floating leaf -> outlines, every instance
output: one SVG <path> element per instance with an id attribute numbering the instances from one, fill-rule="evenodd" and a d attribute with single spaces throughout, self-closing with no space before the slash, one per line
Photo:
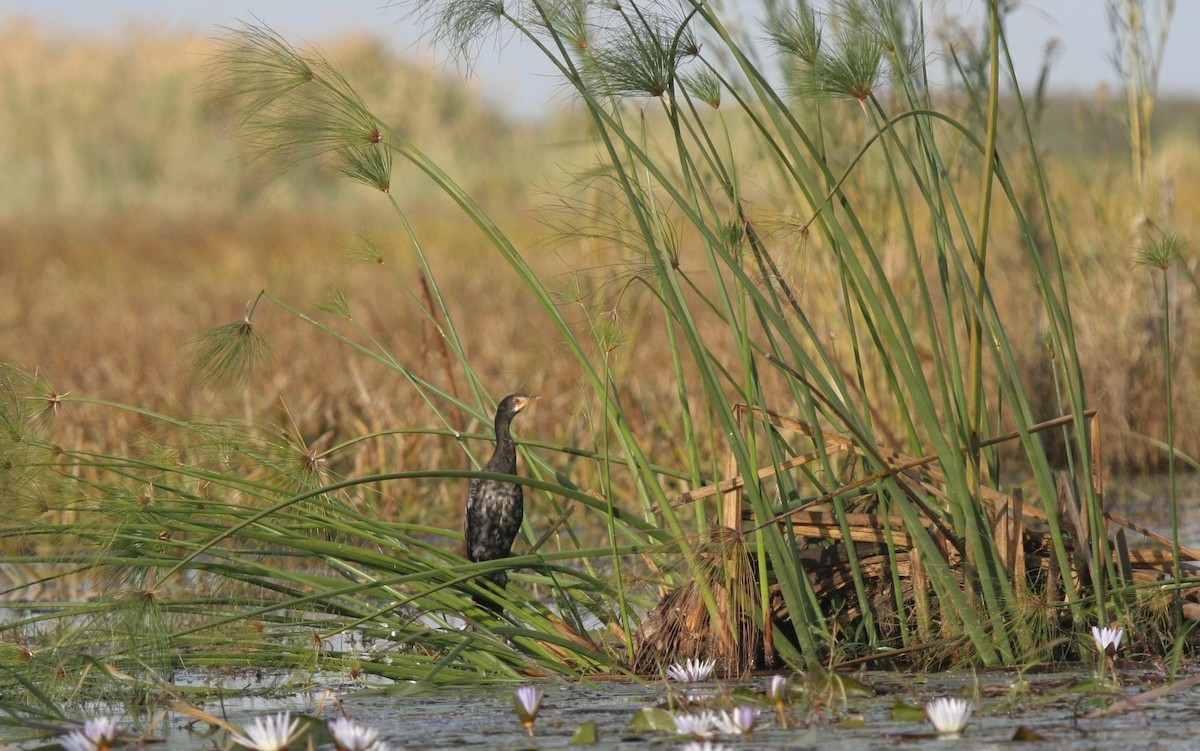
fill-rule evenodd
<path id="1" fill-rule="evenodd" d="M 874 688 L 853 678 L 833 672 L 817 669 L 810 672 L 810 681 L 814 691 L 825 693 L 832 690 L 846 697 L 873 697 L 876 693 Z"/>
<path id="2" fill-rule="evenodd" d="M 891 716 L 893 720 L 905 722 L 920 722 L 925 720 L 925 712 L 923 707 L 912 705 L 898 698 L 893 706 Z"/>
<path id="3" fill-rule="evenodd" d="M 1066 694 L 1081 693 L 1113 693 L 1113 686 L 1102 680 L 1092 677 L 1077 683 L 1072 684 L 1064 689 Z"/>
<path id="4" fill-rule="evenodd" d="M 676 723 L 672 713 L 664 709 L 652 707 L 645 707 L 636 712 L 632 721 L 632 729 L 637 732 L 669 732 L 673 734 L 676 732 Z"/>
<path id="5" fill-rule="evenodd" d="M 750 688 L 739 686 L 733 688 L 730 692 L 731 697 L 738 705 L 748 705 L 761 708 L 773 706 L 764 693 L 760 691 L 756 691 Z"/>
<path id="6" fill-rule="evenodd" d="M 596 722 L 593 720 L 589 720 L 580 725 L 570 739 L 568 745 L 593 745 L 598 743 L 598 736 Z"/>

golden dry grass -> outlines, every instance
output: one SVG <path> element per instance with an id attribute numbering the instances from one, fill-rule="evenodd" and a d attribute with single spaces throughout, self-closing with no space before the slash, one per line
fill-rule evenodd
<path id="1" fill-rule="evenodd" d="M 187 366 L 188 343 L 207 328 L 240 318 L 246 302 L 264 287 L 310 314 L 335 288 L 345 290 L 355 317 L 406 367 L 448 390 L 467 393 L 462 373 L 445 362 L 436 332 L 390 274 L 420 290 L 421 272 L 402 229 L 376 194 L 317 169 L 276 180 L 246 161 L 229 129 L 228 113 L 205 106 L 203 87 L 212 41 L 190 38 L 72 39 L 19 23 L 0 28 L 0 73 L 7 95 L 0 113 L 0 249 L 0 338 L 4 360 L 45 374 L 56 391 L 126 402 L 185 416 L 261 418 L 323 444 L 386 427 L 439 426 L 432 412 L 402 379 L 268 305 L 255 316 L 275 350 L 272 364 L 243 395 L 206 391 Z M 377 112 L 434 157 L 496 216 L 542 273 L 596 291 L 603 303 L 589 307 L 564 302 L 573 321 L 609 316 L 626 334 L 612 355 L 622 397 L 661 462 L 685 464 L 683 444 L 672 439 L 680 422 L 675 394 L 659 373 L 669 373 L 662 320 L 641 314 L 636 294 L 620 299 L 619 252 L 585 240 L 554 245 L 533 207 L 546 202 L 543 177 L 563 164 L 589 166 L 568 117 L 539 128 L 509 124 L 482 106 L 467 86 L 391 58 L 371 40 L 351 38 L 326 49 Z M 1165 437 L 1160 361 L 1161 317 L 1155 274 L 1131 267 L 1142 211 L 1127 178 L 1128 160 L 1119 148 L 1080 149 L 1064 138 L 1049 150 L 1048 166 L 1092 404 L 1101 410 L 1108 462 L 1120 470 L 1160 465 L 1164 454 L 1131 434 Z M 401 165 L 392 191 L 414 220 L 475 366 L 495 397 L 521 387 L 546 396 L 520 428 L 525 435 L 592 448 L 595 396 L 580 385 L 577 367 L 512 275 L 452 208 Z M 1029 331 L 1017 344 L 1042 418 L 1057 412 L 1034 309 L 1032 279 L 1019 272 L 1023 252 L 1016 230 L 1001 215 L 993 239 L 993 288 L 1012 327 Z M 832 264 L 818 240 L 804 239 L 778 217 L 805 219 L 804 208 L 773 201 L 769 174 L 757 175 L 745 168 L 764 190 L 755 203 L 790 280 L 817 321 L 839 336 L 838 301 L 826 298 Z M 1149 173 L 1155 177 L 1148 212 L 1154 223 L 1200 239 L 1200 148 L 1194 132 L 1160 137 Z M 1196 253 L 1175 274 L 1179 445 L 1192 456 L 1200 455 L 1198 367 Z M 468 462 L 456 442 L 426 438 L 391 438 L 362 445 L 332 465 L 342 474 L 420 467 L 463 468 Z M 148 426 L 132 416 L 67 405 L 52 428 L 56 441 L 120 452 L 139 442 Z M 1046 133 L 1056 139 L 1072 128 L 1083 139 L 1112 135 L 1108 112 L 1091 103 L 1059 108 Z M 399 507 L 426 510 L 458 503 L 462 489 L 444 484 L 401 488 L 390 498 Z M 899 223 L 880 187 L 878 205 L 859 208 L 880 221 L 871 231 L 886 248 Z M 367 234 L 384 252 L 385 264 L 350 263 L 359 234 Z M 898 237 L 890 271 L 901 291 L 912 283 Z M 868 165 L 856 179 L 865 187 L 877 176 Z M 859 123 L 847 113 L 847 150 Z M 458 428 L 481 428 L 456 414 Z"/>

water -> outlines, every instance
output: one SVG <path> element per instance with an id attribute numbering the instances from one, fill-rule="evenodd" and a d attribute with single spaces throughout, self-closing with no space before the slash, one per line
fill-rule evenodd
<path id="1" fill-rule="evenodd" d="M 1169 538 L 1171 534 L 1169 491 L 1169 483 L 1166 473 L 1146 476 L 1113 477 L 1106 485 L 1105 509 L 1122 516 L 1157 533 Z M 1177 476 L 1180 537 L 1181 544 L 1186 547 L 1200 547 L 1200 475 L 1193 473 L 1181 473 Z"/>
<path id="2" fill-rule="evenodd" d="M 1091 665 L 1070 671 L 1021 675 L 1014 671 L 956 672 L 926 675 L 870 671 L 857 676 L 875 689 L 876 695 L 829 702 L 810 723 L 783 729 L 768 711 L 751 738 L 717 738 L 726 748 L 894 751 L 898 749 L 996 749 L 1027 746 L 1011 741 L 1020 728 L 1043 738 L 1034 748 L 1077 749 L 1151 749 L 1196 748 L 1200 741 L 1200 687 L 1187 687 L 1122 713 L 1092 720 L 1083 717 L 1089 712 L 1164 684 L 1163 676 L 1139 667 L 1121 666 L 1122 688 L 1112 693 L 1077 689 L 1091 674 Z M 567 747 L 577 727 L 590 720 L 597 724 L 599 743 L 590 748 L 682 748 L 687 742 L 661 733 L 634 731 L 630 723 L 638 709 L 662 704 L 667 691 L 662 684 L 586 680 L 575 682 L 537 682 L 546 695 L 533 739 L 515 720 L 511 687 L 422 690 L 405 695 L 413 686 L 393 686 L 394 695 L 345 686 L 336 691 L 337 703 L 321 693 L 296 695 L 284 700 L 242 699 L 202 708 L 240 727 L 265 713 L 286 710 L 334 718 L 341 709 L 363 723 L 379 729 L 392 749 L 547 749 Z M 937 738 L 928 722 L 897 719 L 892 710 L 899 700 L 918 706 L 938 696 L 975 697 L 981 704 L 965 733 L 958 739 Z M 224 734 L 209 735 L 188 729 L 190 719 L 173 714 L 159 731 L 166 749 L 210 749 L 225 742 Z M 743 683 L 700 684 L 698 690 L 718 695 L 739 688 L 763 692 L 766 677 Z"/>

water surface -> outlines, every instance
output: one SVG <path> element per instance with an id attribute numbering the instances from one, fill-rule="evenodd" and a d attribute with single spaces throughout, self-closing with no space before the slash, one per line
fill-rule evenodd
<path id="1" fill-rule="evenodd" d="M 960 671 L 928 675 L 869 671 L 856 676 L 875 689 L 875 696 L 836 698 L 785 730 L 769 711 L 763 713 L 760 728 L 749 738 L 713 739 L 730 749 L 794 749 L 849 750 L 1054 748 L 1059 749 L 1147 749 L 1200 747 L 1200 686 L 1184 688 L 1121 713 L 1091 720 L 1084 715 L 1166 683 L 1158 672 L 1124 665 L 1120 670 L 1121 688 L 1108 692 L 1077 688 L 1091 677 L 1091 665 L 1065 671 L 1021 675 L 1015 671 Z M 682 748 L 687 742 L 661 733 L 634 731 L 630 723 L 639 708 L 661 705 L 667 690 L 662 683 L 645 686 L 630 681 L 537 682 L 547 695 L 532 739 L 517 722 L 513 709 L 512 686 L 480 688 L 422 690 L 403 696 L 408 687 L 392 686 L 393 695 L 346 685 L 334 691 L 344 712 L 381 731 L 392 749 L 501 749 L 565 748 L 581 723 L 595 721 L 600 742 L 590 748 Z M 937 738 L 928 722 L 898 719 L 893 710 L 899 700 L 916 706 L 939 696 L 971 697 L 980 704 L 974 719 L 961 738 Z M 314 693 L 293 696 L 286 700 L 243 699 L 203 708 L 240 726 L 265 713 L 287 709 L 312 714 L 320 703 L 324 720 L 337 716 L 339 710 L 329 697 Z M 174 715 L 163 731 L 170 749 L 201 749 L 224 743 L 224 734 L 206 735 L 187 731 L 188 719 Z M 718 695 L 740 688 L 763 692 L 767 677 L 741 682 L 713 682 L 677 688 Z M 1011 740 L 1021 728 L 1042 737 L 1042 741 L 1018 742 Z"/>

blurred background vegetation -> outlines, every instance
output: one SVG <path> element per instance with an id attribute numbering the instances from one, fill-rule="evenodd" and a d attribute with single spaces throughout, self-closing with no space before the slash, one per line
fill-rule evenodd
<path id="1" fill-rule="evenodd" d="M 201 332 L 240 316 L 261 288 L 313 315 L 340 290 L 352 301 L 354 322 L 372 332 L 404 365 L 453 394 L 462 385 L 422 307 L 422 274 L 403 229 L 373 191 L 312 168 L 280 176 L 243 153 L 229 113 L 205 90 L 214 43 L 202 37 L 132 34 L 110 39 L 65 36 L 20 20 L 0 26 L 0 165 L 0 359 L 39 373 L 56 393 L 70 392 L 193 417 L 241 416 L 279 424 L 304 445 L 323 444 L 380 429 L 441 424 L 420 396 L 384 368 L 272 309 L 255 317 L 274 349 L 272 360 L 243 394 L 206 388 L 189 367 L 189 346 Z M 1101 91 L 1093 97 L 1039 99 L 1037 129 L 1056 213 L 1071 217 L 1066 270 L 1093 407 L 1099 408 L 1106 471 L 1120 475 L 1161 470 L 1167 410 L 1161 392 L 1162 308 L 1155 277 L 1131 262 L 1151 226 L 1200 239 L 1200 105 L 1191 101 L 1158 101 L 1141 190 L 1132 175 L 1125 100 Z M 568 106 L 536 122 L 513 122 L 487 107 L 471 83 L 399 58 L 368 37 L 327 40 L 322 48 L 375 111 L 454 176 L 515 239 L 539 273 L 561 281 L 563 303 L 580 322 L 612 321 L 611 349 L 596 348 L 626 376 L 621 391 L 644 436 L 667 448 L 680 418 L 676 401 L 649 375 L 670 368 L 659 325 L 639 319 L 639 304 L 605 268 L 624 252 L 618 237 L 607 243 L 564 236 L 564 202 L 596 162 L 583 122 Z M 497 395 L 520 388 L 545 394 L 522 432 L 558 442 L 588 447 L 594 397 L 581 391 L 575 364 L 506 269 L 478 267 L 486 242 L 426 181 L 399 169 L 390 191 L 417 223 L 443 292 L 461 321 L 473 362 Z M 1179 450 L 1200 456 L 1200 388 L 1197 326 L 1197 259 L 1194 253 L 1173 267 Z M 992 284 L 1007 319 L 1028 326 L 1029 337 L 1012 336 L 1032 384 L 1039 384 L 1041 418 L 1061 413 L 1034 313 L 1032 278 L 1000 273 Z M 339 474 L 423 467 L 466 467 L 456 441 L 403 435 L 338 454 Z M 136 414 L 66 404 L 54 414 L 56 441 L 118 453 L 150 437 Z M 775 228 L 779 237 L 793 236 L 784 273 L 818 322 L 832 266 L 820 240 L 799 231 L 807 208 L 795 208 L 796 226 Z M 433 512 L 442 526 L 456 527 L 462 488 L 446 483 L 405 485 L 403 498 L 387 495 L 380 514 Z M 848 159 L 869 127 L 856 105 L 823 110 L 829 152 Z M 879 204 L 871 208 L 882 236 L 900 225 L 880 174 L 867 167 L 851 176 L 860 189 L 879 179 Z M 1017 230 L 998 221 L 992 251 L 997 270 L 1021 253 Z M 771 203 L 763 177 L 764 194 L 753 198 L 768 216 L 787 214 Z M 390 276 L 397 275 L 419 294 L 398 300 Z M 590 192 L 595 222 L 604 223 L 602 200 Z M 753 158 L 742 158 L 743 171 L 754 174 Z"/>

